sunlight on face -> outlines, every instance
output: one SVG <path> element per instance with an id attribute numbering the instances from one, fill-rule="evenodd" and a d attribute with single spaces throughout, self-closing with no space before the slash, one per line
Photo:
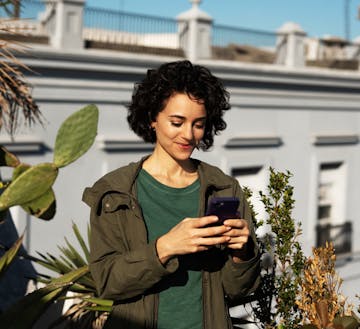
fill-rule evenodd
<path id="1" fill-rule="evenodd" d="M 204 135 L 206 116 L 206 110 L 204 104 L 197 100 L 190 98 L 187 94 L 179 93 L 174 93 L 168 100 L 163 110 L 158 115 L 152 125 L 156 132 L 156 139 L 155 151 L 166 154 L 176 160 L 185 160 L 189 159 L 194 149 L 200 142 Z"/>

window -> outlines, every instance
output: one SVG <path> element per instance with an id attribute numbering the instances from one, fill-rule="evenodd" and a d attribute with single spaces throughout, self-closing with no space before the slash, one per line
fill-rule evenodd
<path id="1" fill-rule="evenodd" d="M 241 187 L 248 187 L 253 193 L 250 201 L 252 204 L 257 215 L 256 218 L 259 219 L 265 219 L 266 212 L 262 203 L 260 199 L 259 192 L 261 191 L 265 192 L 267 179 L 267 174 L 264 166 L 250 166 L 244 167 L 233 168 L 231 172 L 232 176 L 238 180 Z M 258 232 L 259 236 L 264 232 Z"/>
<path id="2" fill-rule="evenodd" d="M 318 191 L 317 224 L 317 237 L 316 246 L 323 246 L 328 241 L 334 244 L 336 254 L 351 252 L 351 223 L 346 222 L 345 211 L 346 189 L 346 173 L 345 166 L 343 162 L 320 163 Z"/>
<path id="3" fill-rule="evenodd" d="M 343 223 L 345 220 L 345 165 L 341 162 L 332 162 L 330 163 L 324 163 L 320 164 L 318 194 L 318 223 L 322 225 L 328 224 Z"/>

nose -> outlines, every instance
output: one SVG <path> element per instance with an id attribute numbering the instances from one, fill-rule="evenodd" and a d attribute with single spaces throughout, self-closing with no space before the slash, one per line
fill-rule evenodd
<path id="1" fill-rule="evenodd" d="M 193 127 L 190 123 L 189 125 L 184 125 L 183 134 L 183 136 L 186 140 L 191 141 L 194 139 L 194 134 Z"/>

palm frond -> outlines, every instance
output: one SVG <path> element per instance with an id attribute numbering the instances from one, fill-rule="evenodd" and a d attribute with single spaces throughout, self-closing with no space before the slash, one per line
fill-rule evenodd
<path id="1" fill-rule="evenodd" d="M 57 273 L 65 275 L 79 268 L 86 268 L 82 276 L 76 279 L 71 285 L 67 287 L 67 291 L 70 291 L 76 295 L 69 297 L 62 295 L 57 299 L 74 299 L 74 303 L 65 314 L 64 314 L 49 327 L 54 328 L 61 324 L 67 329 L 80 328 L 92 328 L 101 329 L 108 315 L 114 301 L 98 298 L 94 281 L 89 270 L 89 249 L 76 224 L 73 222 L 73 231 L 79 245 L 85 257 L 84 258 L 72 243 L 65 237 L 66 246 L 57 246 L 61 254 L 57 257 L 49 253 L 44 254 L 37 252 L 39 257 L 27 256 L 40 265 Z M 56 279 L 55 277 L 42 275 L 37 280 L 51 286 Z M 91 233 L 88 225 L 88 240 Z"/>
<path id="2" fill-rule="evenodd" d="M 65 264 L 70 268 L 72 268 L 77 267 L 73 265 L 66 257 L 67 256 L 61 255 L 60 254 L 60 258 L 63 262 Z M 82 266 L 86 265 L 85 261 L 83 264 L 84 265 L 80 265 Z"/>
<path id="3" fill-rule="evenodd" d="M 31 95 L 32 89 L 29 83 L 25 79 L 23 71 L 31 71 L 31 69 L 19 60 L 15 55 L 17 53 L 24 53 L 26 48 L 25 46 L 13 41 L 5 41 L 0 38 L 0 129 L 3 127 L 12 137 L 16 132 L 18 127 L 22 124 L 22 119 L 26 125 L 30 126 L 35 123 L 43 124 L 43 119 L 38 106 Z M 11 20 L 2 18 L 0 21 L 0 31 L 15 35 L 11 30 Z M 8 7 L 17 5 L 21 2 L 17 0 L 0 1 L 0 5 L 7 11 Z M 19 116 L 22 112 L 22 117 Z"/>
<path id="4" fill-rule="evenodd" d="M 40 315 L 44 313 L 48 306 L 66 292 L 71 284 L 78 279 L 88 271 L 87 267 L 83 267 L 70 272 L 55 279 L 48 285 L 42 288 L 38 289 L 21 299 L 0 315 L 0 322 L 3 329 L 12 328 L 31 328 L 33 323 L 37 320 Z M 20 312 L 21 316 L 19 317 Z"/>
<path id="5" fill-rule="evenodd" d="M 14 259 L 18 253 L 20 249 L 23 239 L 24 235 L 23 235 L 19 237 L 19 238 L 10 249 L 5 252 L 0 259 L 0 278 L 4 275 L 6 271 L 12 263 Z"/>
<path id="6" fill-rule="evenodd" d="M 65 237 L 65 241 L 67 245 L 68 249 L 63 248 L 65 253 L 67 253 L 69 258 L 74 264 L 74 265 L 78 267 L 88 263 L 84 260 L 84 259 L 77 251 L 69 242 Z"/>
<path id="7" fill-rule="evenodd" d="M 108 317 L 109 313 L 108 311 L 103 311 L 104 307 L 99 307 L 98 306 L 99 310 L 95 310 L 96 306 L 91 301 L 83 300 L 82 301 L 73 305 L 58 319 L 49 327 L 49 329 L 54 328 L 61 324 L 65 324 L 65 328 L 74 329 L 85 329 L 89 328 L 98 329 L 102 329 Z"/>
<path id="8" fill-rule="evenodd" d="M 81 235 L 77 226 L 74 222 L 73 225 L 72 225 L 74 233 L 81 247 L 86 259 L 87 263 L 89 263 L 90 259 L 90 251 Z M 89 224 L 88 226 L 88 237 L 89 235 Z"/>

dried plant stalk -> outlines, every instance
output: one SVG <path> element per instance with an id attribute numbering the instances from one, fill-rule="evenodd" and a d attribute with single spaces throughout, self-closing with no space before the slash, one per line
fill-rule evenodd
<path id="1" fill-rule="evenodd" d="M 343 316 L 345 312 L 345 298 L 341 295 L 340 290 L 342 280 L 335 271 L 335 264 L 336 256 L 335 256 L 333 244 L 327 242 L 324 247 L 313 248 L 313 257 L 307 258 L 304 269 L 304 273 L 301 284 L 301 288 L 299 298 L 296 302 L 299 308 L 304 314 L 304 319 L 313 325 L 320 329 L 324 328 L 331 327 L 335 316 Z"/>

